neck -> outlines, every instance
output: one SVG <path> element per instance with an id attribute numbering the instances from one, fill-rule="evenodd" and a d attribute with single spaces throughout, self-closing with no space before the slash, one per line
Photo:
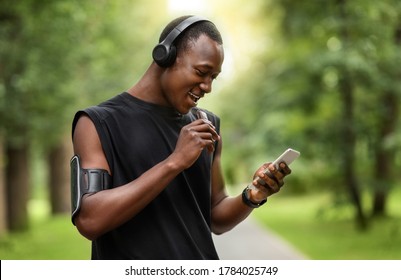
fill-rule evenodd
<path id="1" fill-rule="evenodd" d="M 144 101 L 156 104 L 160 103 L 161 90 L 160 83 L 160 76 L 163 70 L 163 69 L 159 67 L 154 63 L 152 63 L 144 74 L 139 81 L 126 91 L 135 97 Z"/>

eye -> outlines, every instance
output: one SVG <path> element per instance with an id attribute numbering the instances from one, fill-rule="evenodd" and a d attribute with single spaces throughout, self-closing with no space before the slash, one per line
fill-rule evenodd
<path id="1" fill-rule="evenodd" d="M 196 72 L 198 76 L 203 77 L 207 75 L 207 73 L 202 71 L 198 69 L 196 69 Z"/>
<path id="2" fill-rule="evenodd" d="M 197 68 L 195 68 L 196 73 L 199 77 L 203 78 L 207 78 L 206 77 L 211 79 L 212 81 L 217 79 L 217 78 L 219 74 L 220 73 L 210 73 L 210 71 L 204 71 Z"/>

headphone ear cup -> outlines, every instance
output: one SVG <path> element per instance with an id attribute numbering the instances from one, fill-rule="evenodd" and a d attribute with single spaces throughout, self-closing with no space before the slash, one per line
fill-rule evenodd
<path id="1" fill-rule="evenodd" d="M 162 44 L 159 44 L 154 47 L 152 54 L 153 60 L 160 66 L 161 66 L 165 63 L 163 63 L 166 59 L 168 55 L 168 51 L 166 46 Z"/>
<path id="2" fill-rule="evenodd" d="M 173 64 L 176 57 L 176 48 L 173 44 L 170 48 L 170 50 L 168 50 L 166 46 L 162 44 L 158 44 L 153 50 L 152 55 L 153 58 L 156 63 L 161 67 L 168 67 L 172 65 Z"/>
<path id="3" fill-rule="evenodd" d="M 207 19 L 199 18 L 201 17 L 191 16 L 180 23 L 170 32 L 162 42 L 155 46 L 152 53 L 153 60 L 161 67 L 168 67 L 174 64 L 176 58 L 177 52 L 174 42 L 179 35 L 187 28 L 193 24 L 197 22 L 204 21 L 208 21 Z"/>
<path id="4" fill-rule="evenodd" d="M 176 52 L 177 54 L 176 47 L 173 45 L 172 45 L 169 50 L 168 55 L 166 59 L 165 64 L 166 66 L 164 67 L 168 67 L 172 65 L 173 65 L 176 58 Z"/>

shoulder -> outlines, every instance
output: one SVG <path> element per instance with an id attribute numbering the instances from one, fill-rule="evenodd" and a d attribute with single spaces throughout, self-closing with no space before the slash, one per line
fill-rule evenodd
<path id="1" fill-rule="evenodd" d="M 73 144 L 82 143 L 87 143 L 92 144 L 99 141 L 95 125 L 92 120 L 88 115 L 84 114 L 82 114 L 76 121 L 72 134 Z"/>
<path id="2" fill-rule="evenodd" d="M 82 114 L 76 121 L 75 129 L 73 131 L 72 139 L 74 151 L 74 155 L 75 154 L 79 155 L 81 159 L 81 163 L 83 168 L 99 168 L 107 170 L 111 175 L 111 171 L 105 156 L 99 136 L 95 125 L 91 118 L 87 114 Z"/>
<path id="3" fill-rule="evenodd" d="M 122 93 L 108 100 L 103 102 L 98 105 L 85 108 L 76 112 L 73 119 L 72 124 L 72 133 L 73 135 L 77 125 L 81 118 L 84 117 L 84 124 L 90 120 L 94 123 L 96 127 L 102 122 L 106 120 L 109 116 L 115 113 L 121 106 L 125 106 L 123 95 L 125 93 Z"/>
<path id="4" fill-rule="evenodd" d="M 85 128 L 89 128 L 91 127 L 95 128 L 95 123 L 98 119 L 100 121 L 102 117 L 101 116 L 100 112 L 101 110 L 94 108 L 101 108 L 97 106 L 93 106 L 95 107 L 90 107 L 79 111 L 75 113 L 72 124 L 72 136 L 74 137 L 75 134 L 77 130 L 80 131 L 82 130 L 85 131 Z"/>

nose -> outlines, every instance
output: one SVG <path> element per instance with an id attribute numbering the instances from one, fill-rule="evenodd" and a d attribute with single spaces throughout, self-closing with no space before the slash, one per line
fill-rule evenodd
<path id="1" fill-rule="evenodd" d="M 204 79 L 204 80 L 199 86 L 203 92 L 208 93 L 210 93 L 212 90 L 212 85 L 213 79 L 209 77 L 207 78 Z"/>

